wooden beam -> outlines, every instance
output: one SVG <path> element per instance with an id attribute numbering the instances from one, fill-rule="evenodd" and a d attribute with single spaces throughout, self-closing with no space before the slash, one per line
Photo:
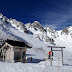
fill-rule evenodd
<path id="1" fill-rule="evenodd" d="M 50 55 L 51 63 L 51 67 L 52 65 L 52 46 L 51 49 L 51 57 Z"/>
<path id="2" fill-rule="evenodd" d="M 49 49 L 49 47 L 54 48 L 59 48 L 56 46 L 47 46 Z M 66 48 L 64 47 L 58 47 L 61 48 Z"/>
<path id="3" fill-rule="evenodd" d="M 9 49 L 9 62 L 10 60 L 10 47 Z"/>
<path id="4" fill-rule="evenodd" d="M 16 46 L 13 47 L 15 48 L 19 48 L 26 49 L 24 47 Z"/>
<path id="5" fill-rule="evenodd" d="M 51 50 L 54 51 L 63 51 L 61 50 Z"/>
<path id="6" fill-rule="evenodd" d="M 46 45 L 45 47 L 45 67 L 46 65 Z"/>
<path id="7" fill-rule="evenodd" d="M 58 46 L 58 72 L 59 72 L 59 44 Z"/>
<path id="8" fill-rule="evenodd" d="M 3 51 L 3 63 L 4 61 L 4 49 L 2 49 Z"/>
<path id="9" fill-rule="evenodd" d="M 63 48 L 62 50 L 62 66 L 63 64 Z"/>
<path id="10" fill-rule="evenodd" d="M 19 50 L 12 50 L 15 51 L 21 51 Z M 25 51 L 25 50 L 21 50 L 24 51 Z M 27 51 L 28 50 L 26 50 L 26 51 Z"/>
<path id="11" fill-rule="evenodd" d="M 21 63 L 22 61 L 22 48 L 21 50 Z"/>
<path id="12" fill-rule="evenodd" d="M 27 63 L 26 56 L 26 45 L 25 48 L 25 63 Z"/>

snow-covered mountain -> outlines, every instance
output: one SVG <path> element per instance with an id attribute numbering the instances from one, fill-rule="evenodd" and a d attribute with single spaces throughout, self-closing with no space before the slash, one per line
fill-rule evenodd
<path id="1" fill-rule="evenodd" d="M 35 37 L 34 38 L 34 33 L 29 30 L 27 30 L 29 29 L 25 26 L 26 25 L 21 22 L 14 19 L 9 18 L 11 19 L 9 19 L 1 14 L 0 15 L 0 39 L 3 39 L 8 40 L 6 39 L 16 40 L 23 41 L 27 43 L 33 47 L 36 48 L 34 47 L 38 48 L 39 46 L 39 48 L 44 46 L 46 44 L 44 42 L 40 40 Z"/>
<path id="2" fill-rule="evenodd" d="M 0 68 L 1 72 L 31 72 L 29 71 L 34 72 L 34 71 L 37 72 L 48 72 L 48 71 L 52 72 L 56 72 L 58 71 L 57 67 L 58 69 L 57 65 L 58 67 L 58 58 L 59 60 L 59 67 L 60 65 L 59 70 L 61 72 L 72 72 L 72 50 L 71 52 L 72 48 L 72 26 L 70 26 L 62 30 L 57 31 L 52 29 L 48 27 L 43 28 L 43 26 L 37 21 L 32 22 L 34 23 L 29 23 L 23 24 L 22 22 L 18 21 L 15 19 L 10 19 L 12 18 L 8 19 L 5 15 L 4 17 L 0 12 L 0 46 L 4 41 L 1 40 L 5 40 L 10 39 L 12 40 L 23 41 L 29 44 L 30 46 L 31 44 L 33 48 L 31 49 L 27 49 L 27 53 L 26 51 L 27 57 L 27 63 L 30 58 L 31 57 L 32 57 L 34 62 L 37 62 L 35 61 L 39 62 L 37 60 L 41 60 L 41 62 L 39 63 L 34 63 L 36 64 L 30 63 L 23 64 L 21 63 L 8 63 L 8 62 L 6 63 L 0 62 L 1 66 L 0 64 L 1 67 Z M 62 58 L 61 60 L 62 56 L 60 51 L 58 55 L 58 52 L 54 52 L 53 61 L 52 59 L 53 66 L 50 65 L 50 60 L 48 58 L 48 52 L 51 50 L 45 46 L 51 45 L 55 45 L 55 43 L 58 47 L 58 45 L 60 46 L 64 46 L 66 47 L 63 52 L 64 58 L 63 63 L 64 61 L 64 66 L 62 66 Z M 45 64 L 45 60 L 44 62 L 45 55 L 47 59 L 46 60 L 46 66 Z M 46 49 L 46 54 L 44 49 L 44 48 Z M 59 54 L 59 59 L 58 57 Z"/>
<path id="3" fill-rule="evenodd" d="M 8 39 L 15 40 L 24 41 L 33 46 L 34 47 L 38 47 L 36 48 L 41 47 L 43 47 L 45 45 L 49 45 L 54 44 L 52 45 L 56 44 L 59 45 L 57 44 L 68 47 L 69 48 L 72 43 L 72 26 L 66 28 L 62 30 L 57 31 L 52 29 L 48 27 L 43 28 L 43 26 L 37 21 L 32 22 L 34 23 L 27 23 L 25 24 L 21 22 L 16 20 L 17 19 L 11 19 L 13 18 L 8 19 L 5 15 L 4 17 L 0 12 L 0 39 L 6 39 L 4 40 Z"/>

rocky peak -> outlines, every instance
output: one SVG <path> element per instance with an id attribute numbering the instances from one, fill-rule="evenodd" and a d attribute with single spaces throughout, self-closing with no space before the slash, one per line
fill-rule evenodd
<path id="1" fill-rule="evenodd" d="M 70 26 L 68 27 L 63 29 L 61 33 L 63 35 L 64 34 L 68 34 L 66 35 L 71 34 L 72 34 L 72 26 Z"/>
<path id="2" fill-rule="evenodd" d="M 40 23 L 38 21 L 34 21 L 32 24 L 32 25 L 35 29 L 39 29 L 43 31 L 44 31 L 44 29 Z"/>
<path id="3" fill-rule="evenodd" d="M 0 18 L 3 18 L 3 16 L 1 12 L 0 14 Z"/>

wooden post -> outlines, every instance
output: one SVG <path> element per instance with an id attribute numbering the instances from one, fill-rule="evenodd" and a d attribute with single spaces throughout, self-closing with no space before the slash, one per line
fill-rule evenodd
<path id="1" fill-rule="evenodd" d="M 59 44 L 58 46 L 58 72 L 59 72 Z"/>
<path id="2" fill-rule="evenodd" d="M 4 61 L 4 48 L 3 50 L 3 63 Z"/>
<path id="3" fill-rule="evenodd" d="M 26 45 L 25 48 L 25 63 L 27 63 L 26 58 Z"/>
<path id="4" fill-rule="evenodd" d="M 10 60 L 10 47 L 9 49 L 9 62 Z"/>
<path id="5" fill-rule="evenodd" d="M 46 65 L 46 45 L 45 47 L 45 67 Z"/>
<path id="6" fill-rule="evenodd" d="M 22 61 L 22 48 L 21 50 L 21 63 Z"/>
<path id="7" fill-rule="evenodd" d="M 52 46 L 51 49 L 51 57 L 50 55 L 51 63 L 51 67 L 52 65 Z"/>
<path id="8" fill-rule="evenodd" d="M 20 48 L 21 55 L 20 62 L 22 62 L 22 48 Z"/>
<path id="9" fill-rule="evenodd" d="M 61 47 L 62 53 L 62 66 L 63 64 L 63 49 Z"/>

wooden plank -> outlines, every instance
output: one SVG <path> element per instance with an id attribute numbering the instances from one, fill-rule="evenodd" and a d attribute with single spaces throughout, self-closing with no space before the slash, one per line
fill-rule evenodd
<path id="1" fill-rule="evenodd" d="M 21 51 L 19 50 L 12 50 L 15 51 Z M 24 51 L 25 51 L 25 50 L 21 50 Z M 27 51 L 28 50 L 26 50 L 26 51 Z"/>
<path id="2" fill-rule="evenodd" d="M 59 51 L 57 50 L 51 50 L 54 51 Z M 58 50 L 61 51 L 63 50 Z"/>
<path id="3" fill-rule="evenodd" d="M 26 58 L 26 45 L 25 48 L 25 63 L 27 63 Z"/>
<path id="4" fill-rule="evenodd" d="M 52 47 L 51 50 L 51 57 L 50 55 L 51 63 L 51 67 L 52 65 Z"/>
<path id="5" fill-rule="evenodd" d="M 21 63 L 22 61 L 22 52 L 23 52 L 21 48 Z"/>
<path id="6" fill-rule="evenodd" d="M 46 45 L 45 47 L 45 68 L 46 66 Z"/>
<path id="7" fill-rule="evenodd" d="M 62 50 L 62 66 L 63 64 L 63 48 Z"/>
<path id="8" fill-rule="evenodd" d="M 55 48 L 59 48 L 56 46 L 46 46 L 49 48 L 50 47 Z M 61 48 L 66 48 L 64 47 L 58 47 Z"/>
<path id="9" fill-rule="evenodd" d="M 4 61 L 4 48 L 3 50 L 3 63 Z"/>
<path id="10" fill-rule="evenodd" d="M 14 48 L 19 48 L 26 49 L 24 47 L 14 46 Z"/>
<path id="11" fill-rule="evenodd" d="M 58 46 L 58 72 L 59 72 L 59 44 Z"/>

